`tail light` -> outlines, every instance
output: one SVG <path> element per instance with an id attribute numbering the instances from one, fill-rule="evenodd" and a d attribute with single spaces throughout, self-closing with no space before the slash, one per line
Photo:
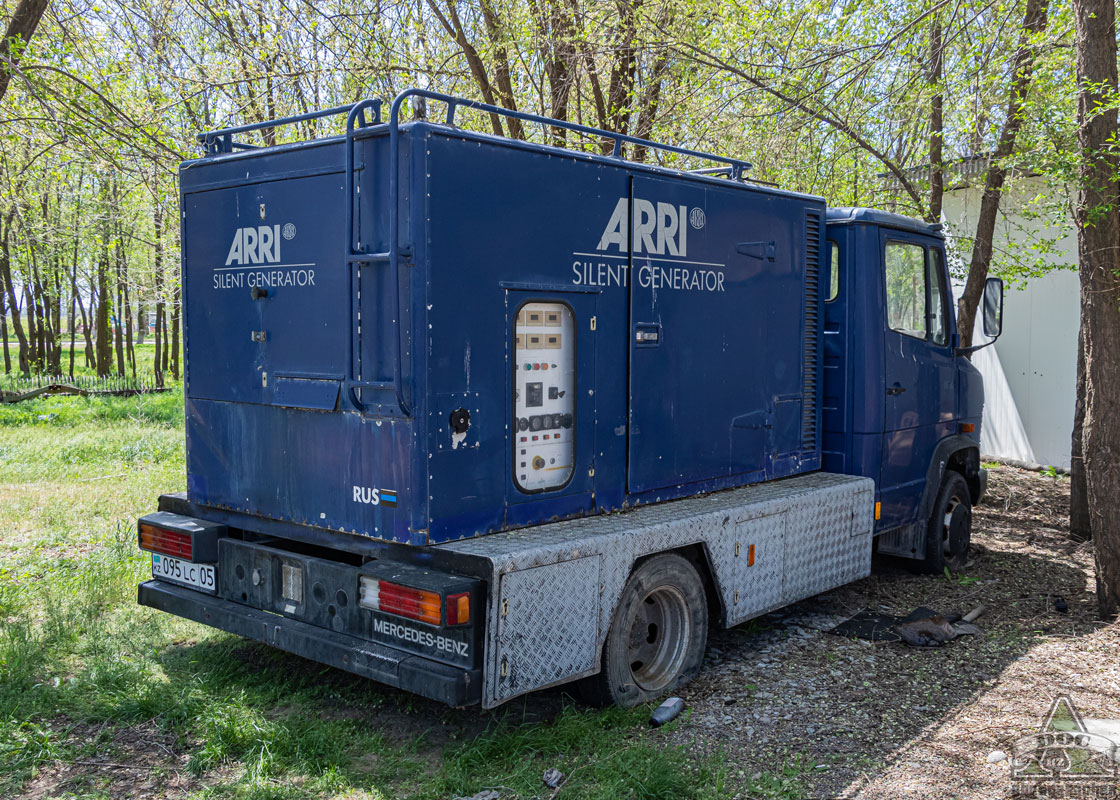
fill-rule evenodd
<path id="1" fill-rule="evenodd" d="M 386 581 L 363 576 L 360 582 L 360 605 L 369 609 L 421 621 L 438 627 L 442 623 L 441 606 L 441 598 L 439 593 L 407 587 Z"/>
<path id="2" fill-rule="evenodd" d="M 156 512 L 140 518 L 138 522 L 138 545 L 142 550 L 158 553 L 194 563 L 213 563 L 217 561 L 218 540 L 228 532 L 224 525 L 168 512 Z"/>
<path id="3" fill-rule="evenodd" d="M 171 556 L 189 561 L 193 559 L 193 544 L 191 535 L 185 532 L 170 530 L 158 527 L 146 522 L 141 521 L 139 525 L 139 547 L 144 550 Z"/>
<path id="4" fill-rule="evenodd" d="M 460 594 L 448 595 L 446 602 L 446 617 L 447 625 L 456 625 L 465 624 L 470 621 L 470 597 L 469 593 L 458 593 Z"/>

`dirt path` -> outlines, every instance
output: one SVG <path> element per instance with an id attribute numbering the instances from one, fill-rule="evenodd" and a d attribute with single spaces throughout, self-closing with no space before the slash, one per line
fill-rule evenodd
<path id="1" fill-rule="evenodd" d="M 1054 698 L 1067 693 L 1084 718 L 1120 719 L 1120 628 L 1096 622 L 1091 545 L 1070 543 L 1066 534 L 1069 480 L 1003 467 L 992 470 L 988 497 L 974 513 L 973 560 L 962 580 L 912 575 L 895 563 L 879 565 L 874 576 L 743 627 L 713 635 L 705 671 L 685 695 L 692 715 L 673 735 L 676 740 L 701 752 L 724 751 L 741 786 L 785 763 L 790 785 L 800 785 L 808 798 L 997 798 L 1011 795 L 1010 762 L 988 760 L 995 750 L 1010 753 L 1015 740 L 1039 730 Z M 922 604 L 944 613 L 963 613 L 982 603 L 981 636 L 963 637 L 939 649 L 916 649 L 897 643 L 869 643 L 824 633 L 836 620 L 864 608 L 902 616 Z M 1069 613 L 1056 611 L 1056 597 L 1064 598 Z"/>

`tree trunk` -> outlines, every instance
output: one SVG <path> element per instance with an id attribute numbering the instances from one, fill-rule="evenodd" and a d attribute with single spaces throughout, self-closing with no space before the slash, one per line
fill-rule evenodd
<path id="1" fill-rule="evenodd" d="M 98 377 L 104 377 L 110 374 L 112 367 L 112 346 L 110 322 L 111 295 L 108 282 L 109 261 L 108 244 L 103 238 L 101 251 L 97 267 L 97 294 L 95 331 L 96 351 L 96 368 Z"/>
<path id="2" fill-rule="evenodd" d="M 164 343 L 161 365 L 161 371 L 165 376 L 169 370 L 169 358 L 170 352 L 167 315 L 165 311 L 164 318 L 164 323 L 162 335 Z"/>
<path id="3" fill-rule="evenodd" d="M 4 370 L 5 374 L 10 374 L 11 370 L 11 357 L 10 353 L 7 320 L 7 301 L 3 274 L 0 274 L 0 339 L 2 342 L 4 361 Z"/>
<path id="4" fill-rule="evenodd" d="M 125 309 L 124 290 L 124 259 L 120 232 L 118 229 L 115 247 L 115 268 L 116 290 L 113 333 L 117 363 L 117 374 L 122 378 L 125 374 L 125 359 L 123 341 L 123 318 Z"/>
<path id="5" fill-rule="evenodd" d="M 503 106 L 510 111 L 517 111 L 511 76 L 508 53 L 504 44 L 505 32 L 489 0 L 480 0 L 484 23 L 492 44 L 498 95 Z M 511 138 L 524 139 L 525 134 L 520 120 L 510 117 L 505 120 Z"/>
<path id="6" fill-rule="evenodd" d="M 135 352 L 133 338 L 133 317 L 127 281 L 124 285 L 124 315 L 125 343 L 126 357 L 132 377 L 136 378 L 136 365 Z"/>
<path id="7" fill-rule="evenodd" d="M 1082 435 L 1082 450 L 1091 530 L 1095 553 L 1098 608 L 1103 618 L 1113 618 L 1120 609 L 1120 477 L 1120 180 L 1117 173 L 1120 157 L 1114 147 L 1117 130 L 1117 110 L 1112 101 L 1117 91 L 1117 57 L 1114 0 L 1074 0 L 1080 160 L 1079 175 L 1080 188 L 1076 212 L 1081 285 L 1081 330 L 1084 356 L 1085 408 Z"/>
<path id="8" fill-rule="evenodd" d="M 1082 446 L 1084 417 L 1085 413 L 1085 362 L 1082 331 L 1079 331 L 1078 341 L 1075 419 L 1071 443 L 1071 482 L 1069 531 L 1071 538 L 1077 541 L 1086 541 L 1091 538 L 1091 530 Z"/>
<path id="9" fill-rule="evenodd" d="M 983 293 L 993 250 L 993 239 L 1000 201 L 1007 170 L 1006 159 L 1013 154 L 1018 132 L 1022 124 L 1024 100 L 1031 83 L 1037 46 L 1034 39 L 1047 25 L 1048 0 L 1027 0 L 1022 29 L 1017 47 L 1005 121 L 996 149 L 991 155 L 977 223 L 972 256 L 965 288 L 958 303 L 958 330 L 963 348 L 971 345 L 976 311 Z"/>
<path id="10" fill-rule="evenodd" d="M 181 300 L 181 292 L 178 284 L 175 289 L 171 317 L 171 334 L 170 338 L 171 360 L 170 369 L 173 379 L 177 381 L 180 379 L 179 351 Z"/>
<path id="11" fill-rule="evenodd" d="M 29 374 L 29 351 L 28 340 L 22 325 L 20 307 L 17 301 L 11 271 L 9 235 L 12 216 L 10 213 L 2 236 L 0 236 L 0 280 L 7 297 L 7 303 L 19 347 L 18 366 L 22 374 Z"/>
<path id="12" fill-rule="evenodd" d="M 68 375 L 72 380 L 74 376 L 75 355 L 76 347 L 76 287 L 72 280 L 71 285 L 72 290 L 68 313 L 70 339 L 69 344 L 69 360 Z"/>
<path id="13" fill-rule="evenodd" d="M 61 277 L 62 267 L 61 260 L 57 259 L 52 272 L 53 285 L 51 295 L 52 306 L 51 310 L 53 337 L 51 356 L 51 366 L 52 374 L 61 375 L 61 361 L 63 346 L 62 308 L 62 292 Z"/>
<path id="14" fill-rule="evenodd" d="M 158 197 L 158 189 L 153 211 L 153 222 L 155 247 L 153 273 L 154 277 L 155 311 L 154 340 L 154 358 L 153 367 L 155 384 L 159 387 L 163 387 L 163 376 L 165 371 L 162 360 L 163 336 L 163 331 L 165 327 L 165 312 L 163 294 L 163 209 Z"/>
<path id="15" fill-rule="evenodd" d="M 927 221 L 935 223 L 940 222 L 943 204 L 944 186 L 943 141 L 943 96 L 942 92 L 943 60 L 942 28 L 940 20 L 936 15 L 930 27 L 930 59 L 929 82 L 933 92 L 930 105 L 930 140 L 929 144 L 930 194 Z"/>
<path id="16" fill-rule="evenodd" d="M 90 369 L 96 369 L 95 349 L 92 336 L 90 321 L 88 317 L 80 293 L 75 286 L 75 297 L 81 318 L 85 347 L 84 345 L 85 366 Z M 93 296 L 91 291 L 91 314 L 93 310 L 92 304 Z"/>
<path id="17" fill-rule="evenodd" d="M 22 54 L 24 45 L 30 41 L 48 5 L 48 0 L 20 0 L 10 19 L 4 37 L 0 42 L 0 101 L 5 96 L 10 80 L 11 72 L 18 64 Z"/>

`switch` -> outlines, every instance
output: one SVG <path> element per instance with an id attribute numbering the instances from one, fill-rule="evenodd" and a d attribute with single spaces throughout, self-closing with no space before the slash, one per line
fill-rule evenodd
<path id="1" fill-rule="evenodd" d="M 550 386 L 548 389 L 548 400 L 554 400 L 559 399 L 559 390 L 557 386 Z"/>

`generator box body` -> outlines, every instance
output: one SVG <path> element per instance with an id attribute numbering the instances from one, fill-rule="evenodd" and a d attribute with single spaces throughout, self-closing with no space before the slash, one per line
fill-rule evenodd
<path id="1" fill-rule="evenodd" d="M 181 167 L 189 502 L 289 523 L 415 545 L 433 544 L 789 476 L 820 469 L 821 265 L 825 204 L 818 198 L 737 181 L 495 137 L 419 120 L 398 127 L 373 123 L 341 137 L 200 158 Z"/>

